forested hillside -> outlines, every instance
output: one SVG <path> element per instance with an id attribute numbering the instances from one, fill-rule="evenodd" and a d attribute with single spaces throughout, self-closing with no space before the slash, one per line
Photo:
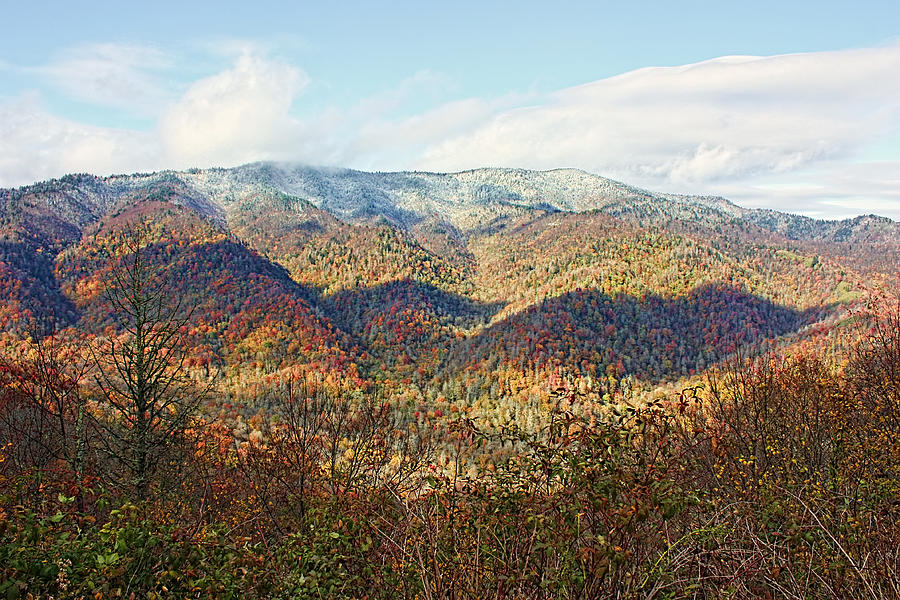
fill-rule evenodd
<path id="1" fill-rule="evenodd" d="M 658 194 L 578 171 L 477 170 L 459 173 L 374 173 L 261 162 L 236 168 L 99 177 L 81 174 L 0 193 L 0 584 L 7 597 L 572 597 L 898 597 L 896 556 L 900 395 L 900 329 L 897 304 L 900 224 L 874 216 L 831 222 L 739 207 L 721 198 Z"/>
<path id="2" fill-rule="evenodd" d="M 728 356 L 736 347 L 794 343 L 814 323 L 838 319 L 864 286 L 895 284 L 896 272 L 890 259 L 898 250 L 898 225 L 885 219 L 863 218 L 839 223 L 740 208 L 722 199 L 656 194 L 577 171 L 482 170 L 447 175 L 420 173 L 367 173 L 262 163 L 239 168 L 98 178 L 83 174 L 3 193 L 3 327 L 15 338 L 40 321 L 92 331 L 104 310 L 91 300 L 103 291 L 104 270 L 114 266 L 97 253 L 109 243 L 104 236 L 121 224 L 143 219 L 151 221 L 160 270 L 179 283 L 185 302 L 195 308 L 200 362 L 231 366 L 231 375 L 260 376 L 312 362 L 319 371 L 342 370 L 346 362 L 355 363 L 361 378 L 374 383 L 415 384 L 419 392 L 452 381 L 478 361 L 487 372 L 508 362 L 517 371 L 565 367 L 581 377 L 612 369 L 645 385 L 690 375 Z M 335 348 L 343 360 L 324 359 Z"/>

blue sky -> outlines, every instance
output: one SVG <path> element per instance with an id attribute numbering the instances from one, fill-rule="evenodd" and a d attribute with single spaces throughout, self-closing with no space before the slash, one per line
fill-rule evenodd
<path id="1" fill-rule="evenodd" d="M 74 171 L 108 173 L 195 166 L 228 166 L 262 158 L 371 169 L 456 170 L 481 166 L 576 167 L 661 191 L 724 195 L 740 203 L 834 218 L 871 211 L 900 219 L 900 4 L 896 0 L 847 2 L 537 2 L 371 3 L 158 2 L 140 7 L 125 2 L 56 3 L 0 1 L 4 33 L 0 38 L 0 186 L 20 185 Z"/>

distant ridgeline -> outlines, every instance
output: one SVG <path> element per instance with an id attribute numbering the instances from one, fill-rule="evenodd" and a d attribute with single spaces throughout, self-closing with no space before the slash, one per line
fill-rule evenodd
<path id="1" fill-rule="evenodd" d="M 123 231 L 139 222 L 149 229 L 145 255 L 156 275 L 174 290 L 190 313 L 185 333 L 192 350 L 186 364 L 198 377 L 212 379 L 224 398 L 244 406 L 273 384 L 308 373 L 355 388 L 378 387 L 402 404 L 432 414 L 463 410 L 489 418 L 501 409 L 528 420 L 560 380 L 579 387 L 587 398 L 609 401 L 689 379 L 728 357 L 796 347 L 846 348 L 857 334 L 845 326 L 868 289 L 896 286 L 900 256 L 900 224 L 874 215 L 841 221 L 823 221 L 771 211 L 743 209 L 722 198 L 657 194 L 576 170 L 482 169 L 457 173 L 375 173 L 258 162 L 235 168 L 99 177 L 80 174 L 0 193 L 0 327 L 6 347 L 56 328 L 89 337 L 109 335 L 116 329 L 103 296 Z"/>

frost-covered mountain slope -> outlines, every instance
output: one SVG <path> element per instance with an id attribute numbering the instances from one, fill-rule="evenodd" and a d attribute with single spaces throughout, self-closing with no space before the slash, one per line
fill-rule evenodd
<path id="1" fill-rule="evenodd" d="M 546 171 L 488 168 L 446 174 L 419 172 L 373 173 L 346 169 L 320 168 L 288 163 L 256 163 L 229 169 L 215 169 L 175 174 L 225 207 L 239 199 L 267 187 L 306 201 L 345 221 L 361 222 L 382 218 L 394 225 L 408 230 L 424 219 L 445 221 L 464 232 L 475 230 L 494 220 L 536 210 L 583 212 L 600 211 L 617 217 L 632 218 L 647 224 L 664 224 L 676 220 L 710 226 L 738 221 L 797 240 L 850 241 L 861 235 L 860 241 L 896 237 L 900 232 L 897 224 L 883 217 L 865 216 L 839 221 L 825 221 L 769 210 L 744 209 L 721 197 L 656 193 L 574 169 L 561 169 Z"/>
<path id="2" fill-rule="evenodd" d="M 519 169 L 482 169 L 446 174 L 412 172 L 372 173 L 343 169 L 324 169 L 292 164 L 258 163 L 229 170 L 203 171 L 186 175 L 197 187 L 217 196 L 224 205 L 260 186 L 268 186 L 292 196 L 306 200 L 344 220 L 361 221 L 380 216 L 397 226 L 409 228 L 423 219 L 437 217 L 465 231 L 479 227 L 496 218 L 535 209 L 579 212 L 599 210 L 618 216 L 630 214 L 667 220 L 678 219 L 690 220 L 735 218 L 744 214 L 740 208 L 722 199 L 686 196 L 661 195 L 577 170 L 530 171 Z"/>
<path id="3" fill-rule="evenodd" d="M 277 202 L 280 210 L 308 211 L 313 206 L 351 224 L 382 220 L 407 231 L 424 222 L 444 222 L 464 234 L 477 232 L 503 219 L 526 217 L 535 211 L 601 212 L 645 225 L 665 225 L 676 221 L 709 227 L 739 223 L 796 240 L 851 242 L 898 240 L 900 225 L 883 217 L 865 216 L 839 221 L 824 221 L 768 210 L 744 209 L 723 198 L 656 193 L 574 169 L 543 171 L 489 168 L 447 174 L 416 172 L 373 173 L 347 169 L 312 167 L 301 164 L 261 162 L 228 169 L 216 168 L 104 177 L 74 175 L 13 190 L 0 190 L 1 217 L 7 225 L 27 214 L 41 214 L 78 230 L 136 194 L 152 194 L 154 189 L 164 189 L 168 197 L 214 220 L 225 222 L 258 202 Z"/>

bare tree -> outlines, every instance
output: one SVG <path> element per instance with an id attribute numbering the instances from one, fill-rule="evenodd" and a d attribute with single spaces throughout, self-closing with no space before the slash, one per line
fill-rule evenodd
<path id="1" fill-rule="evenodd" d="M 139 500 L 147 497 L 152 476 L 172 454 L 204 397 L 206 391 L 198 388 L 186 373 L 183 329 L 190 319 L 192 311 L 184 307 L 183 298 L 165 277 L 161 268 L 153 263 L 149 232 L 146 226 L 128 227 L 111 254 L 113 262 L 105 298 L 118 330 L 93 350 L 101 406 L 105 411 L 103 443 L 108 454 L 121 467 L 127 483 L 132 484 Z"/>

